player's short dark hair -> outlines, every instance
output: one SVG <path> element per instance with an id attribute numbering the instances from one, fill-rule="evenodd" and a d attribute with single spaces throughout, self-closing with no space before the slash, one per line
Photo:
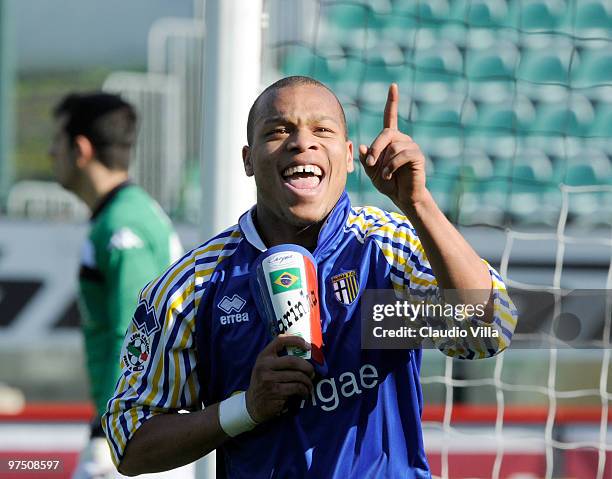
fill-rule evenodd
<path id="1" fill-rule="evenodd" d="M 99 92 L 89 93 L 71 93 L 64 97 L 53 110 L 54 118 L 66 117 L 64 129 L 71 143 L 74 144 L 75 138 L 80 135 L 85 136 L 93 145 L 97 159 L 108 168 L 114 170 L 127 170 L 129 166 L 131 149 L 135 142 L 137 133 L 137 114 L 132 106 L 117 95 Z"/>
<path id="2" fill-rule="evenodd" d="M 249 112 L 247 124 L 247 140 L 249 145 L 252 144 L 257 111 L 260 101 L 268 92 L 281 89 L 281 88 L 302 85 L 308 85 L 322 87 L 331 93 L 336 100 L 341 113 L 342 125 L 344 129 L 345 137 L 348 138 L 348 131 L 345 113 L 341 103 L 334 92 L 331 89 L 321 82 L 313 78 L 306 76 L 289 76 L 279 80 L 267 87 L 255 100 Z"/>

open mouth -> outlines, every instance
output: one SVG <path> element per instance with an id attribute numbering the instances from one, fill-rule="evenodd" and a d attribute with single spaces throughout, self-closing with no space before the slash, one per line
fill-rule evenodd
<path id="1" fill-rule="evenodd" d="M 323 177 L 323 171 L 317 165 L 297 165 L 286 168 L 282 173 L 283 180 L 295 189 L 306 190 L 317 188 L 321 182 Z"/>

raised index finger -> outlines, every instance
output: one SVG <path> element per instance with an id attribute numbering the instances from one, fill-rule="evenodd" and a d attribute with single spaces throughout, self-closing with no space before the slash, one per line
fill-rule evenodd
<path id="1" fill-rule="evenodd" d="M 399 91 L 398 87 L 396 83 L 392 83 L 389 87 L 388 94 L 384 111 L 383 128 L 398 129 L 398 111 L 399 95 Z"/>

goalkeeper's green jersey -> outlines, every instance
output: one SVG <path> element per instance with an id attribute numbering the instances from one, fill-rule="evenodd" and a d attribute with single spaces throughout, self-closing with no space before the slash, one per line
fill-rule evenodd
<path id="1" fill-rule="evenodd" d="M 85 350 L 92 397 L 99 415 L 105 412 L 107 402 L 113 392 L 120 373 L 120 352 L 127 327 L 137 306 L 139 291 L 178 258 L 182 251 L 181 245 L 169 219 L 158 204 L 140 187 L 127 182 L 117 187 L 104 198 L 93 213 L 91 219 L 91 229 L 82 251 L 80 274 L 80 306 L 85 343 Z"/>

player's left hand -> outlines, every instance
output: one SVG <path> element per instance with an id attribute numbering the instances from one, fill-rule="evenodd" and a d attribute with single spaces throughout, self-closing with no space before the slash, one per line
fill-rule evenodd
<path id="1" fill-rule="evenodd" d="M 426 177 L 425 170 L 425 158 L 417 144 L 413 141 L 411 137 L 398 130 L 398 114 L 399 92 L 397 84 L 392 83 L 389 88 L 383 119 L 383 129 L 369 148 L 363 144 L 359 146 L 359 154 L 360 160 L 367 174 L 376 188 L 388 197 L 404 212 L 411 210 L 413 206 L 429 197 L 425 184 Z"/>

